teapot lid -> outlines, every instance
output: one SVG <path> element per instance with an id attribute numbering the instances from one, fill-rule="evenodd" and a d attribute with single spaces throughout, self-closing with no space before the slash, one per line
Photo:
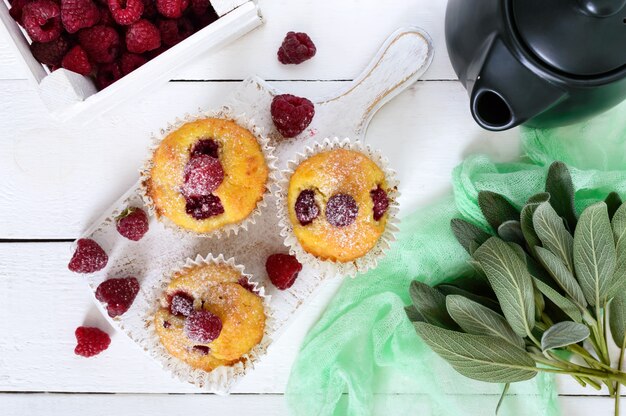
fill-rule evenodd
<path id="1" fill-rule="evenodd" d="M 601 75 L 626 66 L 626 1 L 616 0 L 549 0 L 512 0 L 513 18 L 519 34 L 526 46 L 538 57 L 548 65 L 559 71 L 575 76 L 592 77 Z"/>

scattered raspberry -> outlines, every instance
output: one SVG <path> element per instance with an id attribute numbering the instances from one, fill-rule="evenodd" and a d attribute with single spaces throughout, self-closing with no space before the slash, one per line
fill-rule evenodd
<path id="1" fill-rule="evenodd" d="M 60 36 L 62 30 L 61 19 L 61 12 L 58 4 L 51 0 L 35 0 L 23 6 L 22 13 L 22 22 L 25 29 L 33 41 L 40 42 L 50 42 L 56 39 Z"/>
<path id="2" fill-rule="evenodd" d="M 160 14 L 168 18 L 175 19 L 181 17 L 186 8 L 189 6 L 189 0 L 156 0 L 157 9 Z"/>
<path id="3" fill-rule="evenodd" d="M 208 196 L 192 197 L 186 197 L 186 213 L 198 220 L 206 219 L 224 213 L 224 208 L 219 197 L 214 195 L 206 195 Z"/>
<path id="4" fill-rule="evenodd" d="M 180 192 L 185 196 L 192 197 L 197 197 L 209 195 L 220 186 L 224 179 L 224 171 L 221 162 L 217 159 L 207 155 L 201 155 L 190 158 L 184 169 L 184 181 Z"/>
<path id="5" fill-rule="evenodd" d="M 202 155 L 206 155 L 210 156 L 214 158 L 218 158 L 219 144 L 213 139 L 201 139 L 196 142 L 193 147 L 190 153 L 192 158 L 196 156 Z"/>
<path id="6" fill-rule="evenodd" d="M 193 351 L 198 353 L 202 355 L 208 355 L 210 351 L 210 348 L 207 346 L 199 345 L 195 345 L 197 346 L 193 346 Z"/>
<path id="7" fill-rule="evenodd" d="M 197 16 L 201 16 L 207 14 L 207 13 L 211 7 L 211 5 L 210 0 L 191 0 L 191 7 L 190 7 L 193 13 Z"/>
<path id="8" fill-rule="evenodd" d="M 79 239 L 77 242 L 77 248 L 68 265 L 70 271 L 78 273 L 92 273 L 100 270 L 104 268 L 108 261 L 108 256 L 104 251 L 94 240 L 88 239 Z"/>
<path id="9" fill-rule="evenodd" d="M 108 6 L 111 12 L 112 17 L 119 25 L 123 25 L 125 26 L 130 25 L 138 21 L 141 17 L 144 10 L 144 5 L 143 0 L 108 0 Z"/>
<path id="10" fill-rule="evenodd" d="M 81 29 L 91 27 L 97 24 L 100 20 L 100 12 L 98 6 L 90 0 L 61 0 L 61 19 L 64 27 L 69 34 L 77 32 Z"/>
<path id="11" fill-rule="evenodd" d="M 298 196 L 296 200 L 295 206 L 295 210 L 296 216 L 301 225 L 305 226 L 310 224 L 319 216 L 320 210 L 315 200 L 315 192 L 312 190 L 303 190 Z"/>
<path id="12" fill-rule="evenodd" d="M 120 60 L 120 68 L 123 75 L 126 75 L 140 67 L 147 62 L 146 58 L 140 55 L 129 53 L 124 53 Z"/>
<path id="13" fill-rule="evenodd" d="M 245 277 L 241 277 L 238 281 L 238 284 L 247 290 L 255 294 L 257 294 L 257 291 L 252 283 Z"/>
<path id="14" fill-rule="evenodd" d="M 56 67 L 60 66 L 63 58 L 69 49 L 69 44 L 64 36 L 61 36 L 53 41 L 45 43 L 33 42 L 30 46 L 31 51 L 36 60 L 43 64 L 47 65 L 51 67 Z"/>
<path id="15" fill-rule="evenodd" d="M 114 63 L 103 64 L 99 66 L 96 78 L 96 83 L 97 87 L 101 90 L 109 86 L 122 77 L 122 73 L 118 64 L 114 62 Z"/>
<path id="16" fill-rule="evenodd" d="M 188 317 L 194 310 L 193 306 L 194 300 L 191 296 L 183 292 L 177 292 L 172 298 L 170 304 L 170 313 L 174 315 L 178 315 Z"/>
<path id="17" fill-rule="evenodd" d="M 30 2 L 32 0 L 14 0 L 10 2 L 11 6 L 11 7 L 9 11 L 10 16 L 17 22 L 21 24 L 22 24 L 22 16 L 23 8 L 26 4 Z"/>
<path id="18" fill-rule="evenodd" d="M 128 207 L 116 219 L 117 222 L 116 227 L 118 232 L 123 236 L 132 241 L 138 241 L 147 233 L 149 226 L 149 222 L 147 214 L 142 209 L 135 207 Z"/>
<path id="19" fill-rule="evenodd" d="M 180 42 L 190 36 L 194 33 L 194 28 L 192 23 L 188 18 L 182 17 L 182 18 L 175 20 L 168 19 L 159 21 L 158 25 L 162 42 L 168 46 L 172 46 Z"/>
<path id="20" fill-rule="evenodd" d="M 91 357 L 96 355 L 107 349 L 109 346 L 111 341 L 108 334 L 98 328 L 81 326 L 76 329 L 75 333 L 77 344 L 74 351 L 76 355 L 79 355 L 85 357 Z"/>
<path id="21" fill-rule="evenodd" d="M 130 26 L 126 34 L 126 46 L 129 52 L 136 53 L 143 53 L 147 51 L 153 50 L 161 46 L 161 39 L 159 31 L 157 27 L 145 19 L 141 19 Z"/>
<path id="22" fill-rule="evenodd" d="M 89 75 L 92 71 L 92 66 L 88 58 L 87 54 L 84 50 L 80 45 L 76 45 L 65 56 L 62 61 L 62 67 L 66 69 L 77 73 L 83 75 Z"/>
<path id="23" fill-rule="evenodd" d="M 305 33 L 288 32 L 277 54 L 279 61 L 284 64 L 299 64 L 313 57 L 316 53 L 316 48 L 309 36 Z"/>
<path id="24" fill-rule="evenodd" d="M 219 317 L 206 310 L 193 311 L 186 320 L 184 326 L 184 332 L 189 339 L 193 341 L 206 344 L 211 342 L 218 338 L 222 329 L 222 322 Z"/>
<path id="25" fill-rule="evenodd" d="M 313 103 L 305 98 L 295 96 L 288 94 L 274 96 L 271 106 L 271 114 L 274 124 L 280 133 L 286 138 L 295 137 L 306 129 L 313 119 L 315 112 Z"/>
<path id="26" fill-rule="evenodd" d="M 79 42 L 93 62 L 98 63 L 110 63 L 116 60 L 121 48 L 119 36 L 116 30 L 111 27 L 102 25 L 98 25 L 93 27 L 85 29 L 79 32 L 78 36 Z"/>
<path id="27" fill-rule="evenodd" d="M 358 207 L 353 197 L 346 194 L 337 194 L 331 197 L 330 197 L 327 203 L 325 213 L 327 221 L 332 225 L 338 227 L 344 227 L 353 223 L 356 219 L 358 212 Z"/>
<path id="28" fill-rule="evenodd" d="M 101 25 L 108 26 L 112 26 L 116 25 L 116 23 L 107 5 L 104 7 L 100 7 L 99 9 L 101 18 L 100 19 L 99 24 Z"/>
<path id="29" fill-rule="evenodd" d="M 375 189 L 370 191 L 370 195 L 372 199 L 373 203 L 373 217 L 375 221 L 379 221 L 387 211 L 389 206 L 389 201 L 387 193 L 380 185 Z"/>
<path id="30" fill-rule="evenodd" d="M 131 306 L 139 291 L 139 283 L 136 278 L 132 277 L 126 278 L 111 278 L 101 283 L 96 290 L 96 299 L 106 304 L 107 311 L 110 317 L 115 317 L 124 314 Z"/>
<path id="31" fill-rule="evenodd" d="M 211 7 L 206 14 L 198 15 L 192 12 L 191 19 L 197 32 L 212 23 L 216 21 L 219 17 Z"/>
<path id="32" fill-rule="evenodd" d="M 271 254 L 266 261 L 266 270 L 271 282 L 280 290 L 285 290 L 291 287 L 294 283 L 299 273 L 302 269 L 302 266 L 294 256 L 286 254 Z"/>
<path id="33" fill-rule="evenodd" d="M 145 18 L 151 19 L 157 16 L 158 13 L 156 4 L 156 0 L 143 0 L 144 6 L 144 11 L 142 17 Z"/>

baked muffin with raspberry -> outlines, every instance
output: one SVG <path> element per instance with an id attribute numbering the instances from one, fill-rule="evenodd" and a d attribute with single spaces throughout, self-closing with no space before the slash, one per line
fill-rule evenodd
<path id="1" fill-rule="evenodd" d="M 336 148 L 315 154 L 299 164 L 289 179 L 286 202 L 288 215 L 296 238 L 303 250 L 320 259 L 343 263 L 353 261 L 364 256 L 373 249 L 383 234 L 388 220 L 390 203 L 390 193 L 394 190 L 389 186 L 383 170 L 371 159 L 360 151 L 341 148 Z"/>
<path id="2" fill-rule="evenodd" d="M 205 118 L 186 123 L 170 133 L 161 141 L 143 173 L 142 183 L 145 195 L 160 220 L 164 219 L 185 230 L 200 234 L 207 234 L 227 226 L 241 223 L 253 213 L 268 189 L 269 169 L 265 154 L 272 150 L 261 144 L 254 134 L 234 121 L 220 118 Z"/>
<path id="3" fill-rule="evenodd" d="M 216 262 L 197 265 L 176 273 L 162 295 L 160 306 L 154 317 L 154 326 L 161 343 L 170 354 L 194 368 L 209 372 L 220 366 L 229 366 L 244 360 L 246 355 L 263 340 L 266 317 L 263 300 L 251 287 L 247 279 L 240 271 L 228 264 Z"/>

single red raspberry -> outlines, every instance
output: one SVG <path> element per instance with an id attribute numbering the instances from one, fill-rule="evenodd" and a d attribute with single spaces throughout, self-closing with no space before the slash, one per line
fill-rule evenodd
<path id="1" fill-rule="evenodd" d="M 127 207 L 116 219 L 116 227 L 118 232 L 123 236 L 132 241 L 138 241 L 147 233 L 149 226 L 149 220 L 147 214 L 142 209 L 135 207 Z"/>
<path id="2" fill-rule="evenodd" d="M 68 51 L 70 45 L 64 36 L 61 36 L 54 41 L 43 43 L 37 42 L 33 42 L 30 46 L 31 51 L 36 60 L 43 64 L 47 65 L 51 67 L 59 67 L 63 58 Z"/>
<path id="3" fill-rule="evenodd" d="M 316 53 L 316 48 L 309 36 L 305 33 L 297 33 L 292 31 L 288 32 L 277 54 L 279 61 L 284 64 L 299 64 L 313 57 Z"/>
<path id="4" fill-rule="evenodd" d="M 56 39 L 60 36 L 62 30 L 61 17 L 61 11 L 58 4 L 51 0 L 35 0 L 23 6 L 22 13 L 22 22 L 25 29 L 33 41 L 40 42 L 50 42 Z"/>
<path id="5" fill-rule="evenodd" d="M 144 10 L 144 5 L 143 0 L 108 0 L 108 6 L 115 21 L 120 25 L 130 25 L 138 21 L 141 17 Z"/>
<path id="6" fill-rule="evenodd" d="M 98 6 L 90 0 L 61 0 L 61 17 L 64 28 L 65 28 L 69 34 L 77 32 L 81 29 L 91 27 L 97 24 L 100 20 L 100 12 Z"/>
<path id="7" fill-rule="evenodd" d="M 205 344 L 213 341 L 219 337 L 222 329 L 222 322 L 220 318 L 209 311 L 203 310 L 199 310 L 191 313 L 185 321 L 184 330 L 186 337 L 193 341 Z"/>
<path id="8" fill-rule="evenodd" d="M 22 16 L 23 8 L 26 4 L 30 2 L 32 0 L 14 0 L 10 2 L 11 7 L 9 11 L 10 16 L 17 22 L 21 24 L 22 24 Z"/>
<path id="9" fill-rule="evenodd" d="M 65 56 L 62 61 L 62 67 L 66 69 L 77 73 L 83 75 L 89 75 L 92 71 L 92 66 L 88 58 L 87 54 L 84 50 L 80 45 L 76 45 Z"/>
<path id="10" fill-rule="evenodd" d="M 114 62 L 100 65 L 97 70 L 96 85 L 100 91 L 101 90 L 109 86 L 122 77 L 122 74 L 118 63 Z"/>
<path id="11" fill-rule="evenodd" d="M 191 158 L 202 155 L 206 155 L 210 156 L 214 158 L 218 158 L 219 144 L 214 139 L 207 138 L 201 139 L 196 142 L 190 152 Z"/>
<path id="12" fill-rule="evenodd" d="M 193 307 L 194 299 L 186 293 L 182 292 L 177 292 L 172 298 L 170 302 L 170 313 L 174 315 L 184 316 L 186 317 L 190 316 L 194 309 Z"/>
<path id="13" fill-rule="evenodd" d="M 190 36 L 194 33 L 194 28 L 192 22 L 188 19 L 184 17 L 176 20 L 168 19 L 162 20 L 158 22 L 158 25 L 162 41 L 166 46 L 172 46 L 180 42 Z"/>
<path id="14" fill-rule="evenodd" d="M 157 9 L 159 13 L 165 17 L 173 19 L 180 18 L 189 5 L 189 0 L 156 0 Z"/>
<path id="15" fill-rule="evenodd" d="M 386 191 L 379 185 L 376 189 L 370 191 L 370 195 L 373 202 L 373 217 L 375 221 L 379 221 L 387 211 L 389 207 L 389 199 Z"/>
<path id="16" fill-rule="evenodd" d="M 286 138 L 292 138 L 303 132 L 309 125 L 314 117 L 315 111 L 313 103 L 308 99 L 288 94 L 274 96 L 271 106 L 271 114 L 274 124 L 280 133 Z"/>
<path id="17" fill-rule="evenodd" d="M 121 49 L 119 36 L 116 30 L 111 27 L 102 25 L 99 25 L 79 31 L 78 35 L 79 43 L 87 53 L 91 60 L 96 63 L 110 63 L 114 61 L 119 54 Z"/>
<path id="18" fill-rule="evenodd" d="M 104 268 L 108 261 L 108 256 L 100 246 L 93 239 L 79 239 L 77 242 L 77 247 L 68 265 L 69 270 L 78 273 L 92 273 L 100 270 Z"/>
<path id="19" fill-rule="evenodd" d="M 315 200 L 315 191 L 306 189 L 300 192 L 296 200 L 295 206 L 295 210 L 296 216 L 301 225 L 305 226 L 310 224 L 319 216 L 320 210 Z"/>
<path id="20" fill-rule="evenodd" d="M 91 357 L 96 355 L 107 349 L 109 346 L 111 341 L 108 334 L 98 328 L 80 326 L 75 331 L 75 336 L 77 341 L 77 345 L 74 350 L 75 354 L 85 357 Z"/>
<path id="21" fill-rule="evenodd" d="M 344 227 L 350 225 L 355 221 L 358 214 L 358 207 L 356 201 L 352 196 L 345 194 L 337 194 L 330 197 L 326 206 L 325 213 L 327 221 L 332 225 L 338 227 Z"/>
<path id="22" fill-rule="evenodd" d="M 184 169 L 184 181 L 180 192 L 185 196 L 190 197 L 197 197 L 210 195 L 213 192 L 220 186 L 224 179 L 224 171 L 221 162 L 217 159 L 207 155 L 201 155 L 190 158 Z"/>
<path id="23" fill-rule="evenodd" d="M 299 273 L 302 269 L 302 266 L 294 256 L 286 254 L 273 254 L 268 257 L 266 261 L 266 270 L 271 282 L 280 290 L 285 290 L 291 287 L 294 283 Z"/>
<path id="24" fill-rule="evenodd" d="M 157 27 L 145 19 L 141 19 L 130 26 L 126 34 L 126 46 L 128 51 L 134 53 L 143 53 L 160 47 L 161 43 L 161 39 L 159 31 Z"/>
<path id="25" fill-rule="evenodd" d="M 196 219 L 201 220 L 225 213 L 224 208 L 219 197 L 214 195 L 205 195 L 207 196 L 193 197 L 185 197 L 186 203 L 186 213 Z"/>
<path id="26" fill-rule="evenodd" d="M 140 67 L 147 62 L 147 59 L 141 55 L 129 53 L 124 53 L 120 60 L 120 68 L 124 76 L 131 72 Z"/>
<path id="27" fill-rule="evenodd" d="M 106 304 L 106 308 L 110 317 L 115 317 L 124 314 L 131 306 L 139 291 L 139 283 L 137 279 L 132 276 L 127 278 L 112 278 L 104 281 L 97 287 L 96 294 L 96 299 Z"/>

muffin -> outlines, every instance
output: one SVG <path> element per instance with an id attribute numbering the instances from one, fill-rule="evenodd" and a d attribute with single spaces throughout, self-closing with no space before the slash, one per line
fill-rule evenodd
<path id="1" fill-rule="evenodd" d="M 288 217 L 296 239 L 303 250 L 319 259 L 342 263 L 352 262 L 364 256 L 374 248 L 385 231 L 389 216 L 390 199 L 389 194 L 395 190 L 389 185 L 384 171 L 369 157 L 363 152 L 341 147 L 319 152 L 302 161 L 294 170 L 289 180 L 286 200 Z"/>
<path id="2" fill-rule="evenodd" d="M 154 318 L 154 327 L 161 343 L 170 354 L 194 368 L 209 372 L 220 366 L 231 366 L 246 359 L 247 354 L 262 341 L 265 330 L 266 316 L 262 298 L 256 293 L 244 275 L 230 264 L 222 263 L 205 263 L 187 268 L 175 274 L 164 292 Z"/>
<path id="3" fill-rule="evenodd" d="M 142 180 L 145 195 L 159 220 L 165 218 L 178 227 L 199 234 L 207 234 L 225 227 L 241 223 L 254 212 L 268 188 L 269 168 L 264 152 L 271 149 L 262 146 L 252 132 L 231 120 L 216 118 L 203 118 L 183 124 L 165 137 L 154 151 Z"/>

